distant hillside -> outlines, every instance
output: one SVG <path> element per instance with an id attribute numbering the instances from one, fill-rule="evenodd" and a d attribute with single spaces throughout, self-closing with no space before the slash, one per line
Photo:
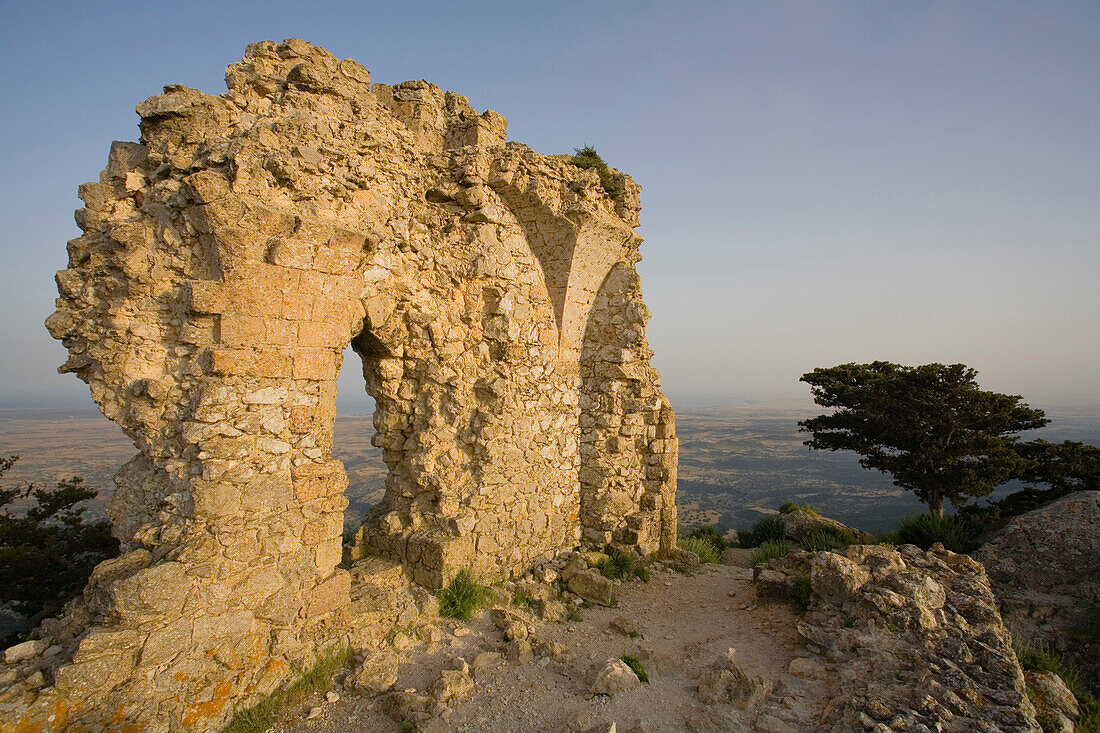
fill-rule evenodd
<path id="1" fill-rule="evenodd" d="M 843 522 L 873 532 L 895 527 L 899 518 L 923 508 L 913 496 L 894 487 L 886 475 L 860 468 L 854 455 L 809 451 L 797 429 L 797 420 L 814 415 L 813 408 L 732 407 L 708 409 L 680 409 L 677 414 L 677 429 L 681 443 L 678 494 L 682 524 L 716 523 L 723 530 L 748 526 L 761 515 L 789 499 L 818 505 L 826 514 Z M 92 513 L 99 515 L 113 488 L 112 474 L 137 452 L 119 429 L 92 409 L 51 409 L 0 410 L 0 455 L 19 454 L 20 461 L 7 477 L 49 484 L 76 474 L 84 477 L 88 485 L 101 491 Z M 337 415 L 335 455 L 344 462 L 349 476 L 347 527 L 356 526 L 370 505 L 382 496 L 386 471 L 380 450 L 369 445 L 374 431 L 370 414 Z M 1073 439 L 1100 446 L 1100 410 L 1048 411 L 1053 423 L 1036 434 L 1051 442 Z M 997 493 L 1001 495 L 1017 488 L 1010 485 Z"/>

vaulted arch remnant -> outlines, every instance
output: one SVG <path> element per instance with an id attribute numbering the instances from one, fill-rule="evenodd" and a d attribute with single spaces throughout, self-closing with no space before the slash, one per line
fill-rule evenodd
<path id="1" fill-rule="evenodd" d="M 526 570 L 537 558 L 581 546 L 615 546 L 647 552 L 670 548 L 675 534 L 675 444 L 671 412 L 650 366 L 636 272 L 638 187 L 624 175 L 622 196 L 609 199 L 592 173 L 505 139 L 506 121 L 494 112 L 476 113 L 462 96 L 422 82 L 372 85 L 364 67 L 294 39 L 253 44 L 226 72 L 228 91 L 217 98 L 177 84 L 139 104 L 141 142 L 114 144 L 101 180 L 81 186 L 80 237 L 69 242 L 69 265 L 56 276 L 60 298 L 47 326 L 70 352 L 64 367 L 88 383 L 94 401 L 131 436 L 141 453 L 119 471 L 110 513 L 125 553 L 99 567 L 83 599 L 42 633 L 65 650 L 41 664 L 54 684 L 25 694 L 8 715 L 30 731 L 126 720 L 145 730 L 210 730 L 337 644 L 364 645 L 377 636 L 382 588 L 437 588 L 464 567 L 489 580 Z M 345 469 L 332 455 L 337 373 L 349 342 L 362 359 L 367 388 L 376 401 L 375 439 L 389 470 L 384 498 L 370 513 L 342 566 Z"/>

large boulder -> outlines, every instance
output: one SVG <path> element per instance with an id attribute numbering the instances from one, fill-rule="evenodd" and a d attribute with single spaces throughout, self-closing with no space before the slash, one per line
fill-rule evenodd
<path id="1" fill-rule="evenodd" d="M 1084 621 L 1100 612 L 1100 491 L 1076 492 L 1047 506 L 1015 518 L 974 554 L 985 567 L 1006 624 L 1018 635 L 1030 640 L 1045 642 L 1084 668 L 1094 678 L 1100 674 L 1100 640 L 1083 632 Z"/>
<path id="2" fill-rule="evenodd" d="M 984 569 L 969 557 L 938 549 L 926 552 L 909 544 L 897 549 L 878 546 L 851 546 L 844 556 L 826 552 L 815 554 L 811 570 L 812 604 L 797 628 L 816 656 L 800 663 L 799 668 L 812 666 L 814 676 L 826 683 L 834 696 L 821 721 L 824 730 L 886 730 L 896 733 L 936 730 L 955 731 L 1041 731 L 1026 692 L 1024 674 L 1013 652 L 1010 636 L 999 615 Z"/>

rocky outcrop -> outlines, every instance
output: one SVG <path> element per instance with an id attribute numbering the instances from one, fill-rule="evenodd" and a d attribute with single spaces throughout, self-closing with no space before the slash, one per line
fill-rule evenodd
<path id="1" fill-rule="evenodd" d="M 880 733 L 930 731 L 1041 731 L 1026 693 L 1024 675 L 1012 649 L 1010 636 L 1002 621 L 982 566 L 970 558 L 937 548 L 927 552 L 909 544 L 897 549 L 867 545 L 850 547 L 845 555 L 829 552 L 814 553 L 809 564 L 812 591 L 810 608 L 798 626 L 812 656 L 796 666 L 815 668 L 814 676 L 825 681 L 834 698 L 817 723 L 824 730 L 874 730 Z M 799 576 L 807 572 L 805 554 L 769 562 L 770 585 L 778 586 L 780 575 Z"/>
<path id="2" fill-rule="evenodd" d="M 1091 617 L 1093 626 L 1100 626 L 1100 492 L 1088 491 L 1069 495 L 1047 506 L 1016 517 L 974 554 L 985 567 L 1006 623 L 1017 634 L 1030 641 L 1045 643 L 1082 667 L 1092 679 L 1100 679 L 1100 641 L 1094 628 L 1090 635 L 1082 628 Z"/>
<path id="3" fill-rule="evenodd" d="M 68 242 L 69 266 L 56 275 L 60 297 L 46 327 L 70 352 L 64 370 L 87 382 L 94 402 L 132 438 L 141 453 L 119 470 L 109 513 L 126 554 L 98 568 L 82 601 L 42 633 L 54 655 L 21 662 L 16 683 L 0 693 L 0 714 L 24 731 L 115 722 L 149 731 L 214 729 L 334 646 L 377 635 L 363 628 L 393 608 L 353 589 L 355 578 L 339 565 L 347 478 L 331 452 L 337 373 L 349 342 L 361 357 L 366 389 L 377 401 L 374 440 L 389 468 L 385 496 L 357 536 L 351 559 L 381 558 L 422 586 L 437 588 L 467 566 L 485 580 L 524 570 L 536 559 L 583 544 L 653 553 L 674 545 L 676 442 L 672 410 L 651 367 L 638 275 L 638 186 L 617 171 L 614 197 L 601 188 L 598 173 L 505 140 L 506 119 L 423 81 L 378 85 L 360 64 L 294 39 L 250 44 L 243 60 L 226 69 L 227 93 L 216 97 L 176 84 L 139 104 L 141 142 L 114 143 L 100 180 L 81 186 L 80 237 Z M 370 588 L 387 586 L 392 570 L 374 568 Z"/>

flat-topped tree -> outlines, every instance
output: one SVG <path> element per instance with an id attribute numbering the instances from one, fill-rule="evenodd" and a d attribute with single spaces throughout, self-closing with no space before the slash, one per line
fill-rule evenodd
<path id="1" fill-rule="evenodd" d="M 991 493 L 996 486 L 1018 476 L 1029 464 L 1015 451 L 1019 432 L 1044 426 L 1049 422 L 1042 411 L 1030 408 L 1020 397 L 981 390 L 975 380 L 977 371 L 962 364 L 931 364 L 913 367 L 879 361 L 869 364 L 845 364 L 830 368 L 818 368 L 800 378 L 811 386 L 815 403 L 836 411 L 799 422 L 799 431 L 813 434 L 804 444 L 813 449 L 854 451 L 860 455 L 860 466 L 891 474 L 895 485 L 914 492 L 936 515 L 942 515 L 944 497 L 959 505 Z"/>

